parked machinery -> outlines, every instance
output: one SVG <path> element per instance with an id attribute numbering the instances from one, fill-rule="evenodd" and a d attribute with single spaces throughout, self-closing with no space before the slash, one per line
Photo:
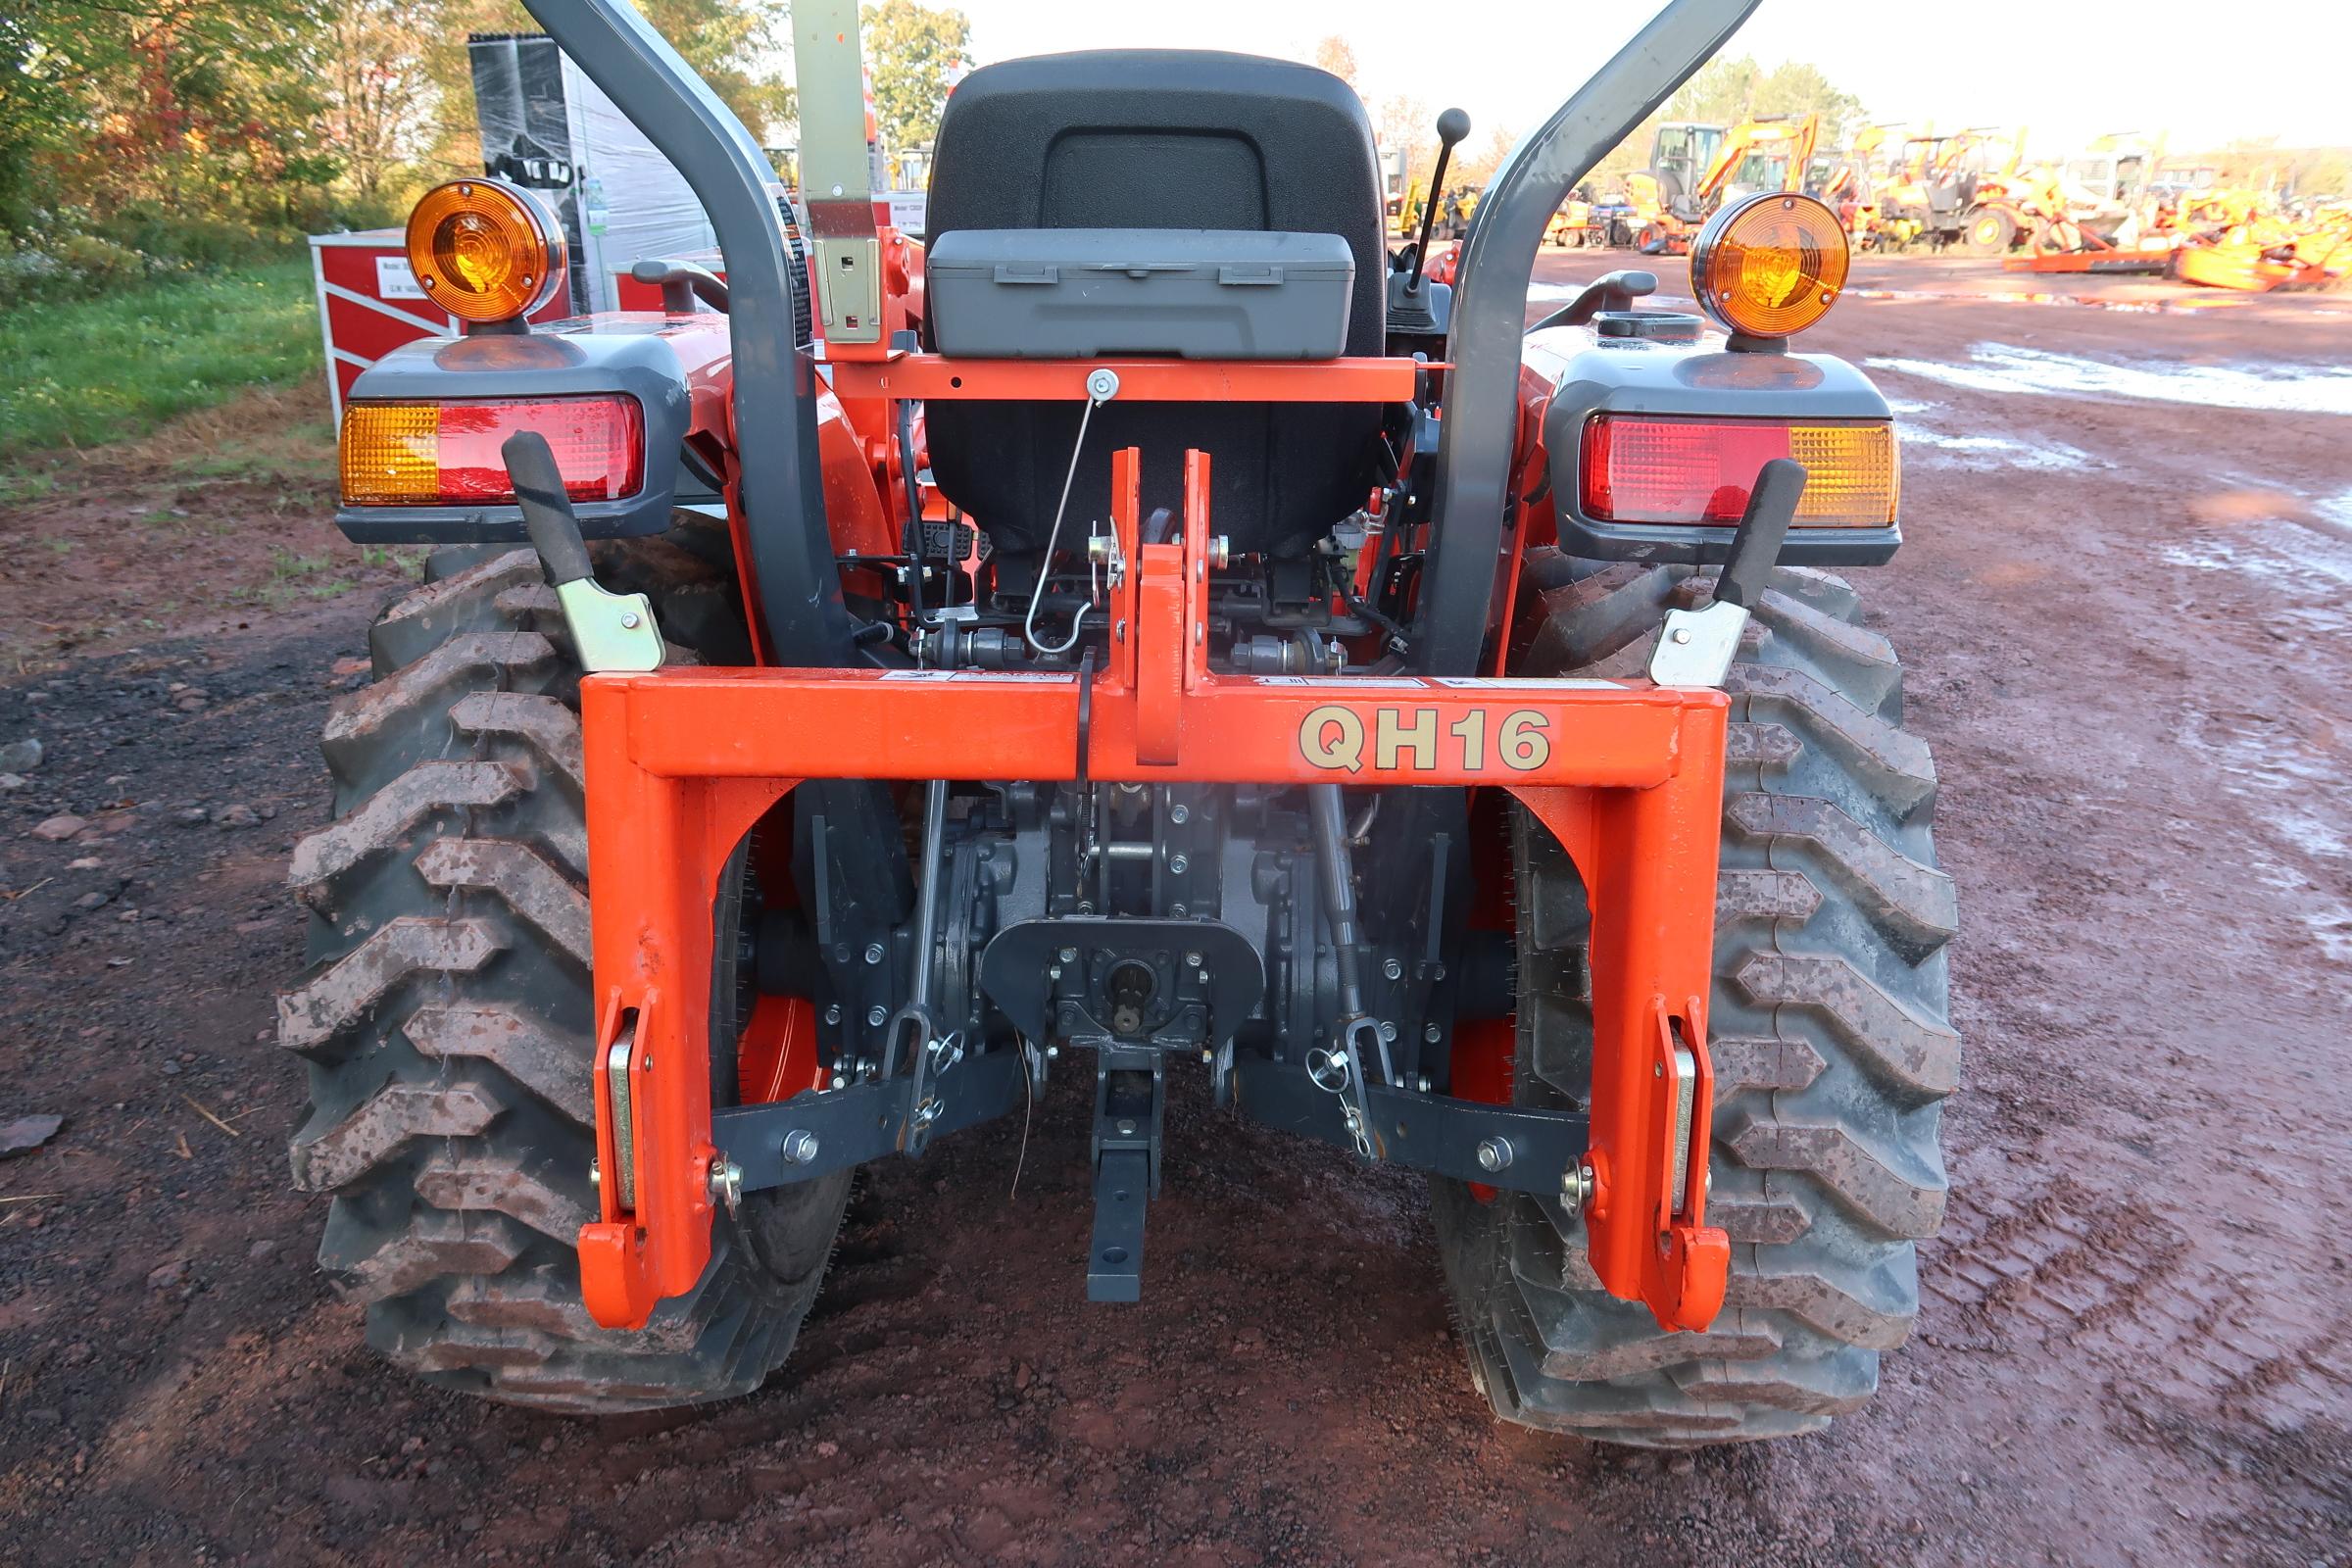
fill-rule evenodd
<path id="1" fill-rule="evenodd" d="M 1627 187 L 1638 217 L 1637 247 L 1646 254 L 1684 254 L 1693 229 L 1727 202 L 1764 191 L 1800 191 L 1804 188 L 1821 126 L 1818 114 L 1795 118 L 1765 117 L 1744 121 L 1729 128 L 1683 122 L 1660 125 L 1654 134 L 1648 172 L 1630 176 Z M 1686 182 L 1686 173 L 1694 167 L 1698 172 Z"/>

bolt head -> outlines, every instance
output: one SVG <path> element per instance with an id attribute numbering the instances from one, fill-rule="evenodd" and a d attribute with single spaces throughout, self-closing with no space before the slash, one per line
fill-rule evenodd
<path id="1" fill-rule="evenodd" d="M 1671 641 L 1679 645 L 1690 643 L 1691 635 L 1689 628 L 1678 626 L 1671 631 L 1670 636 Z"/>
<path id="2" fill-rule="evenodd" d="M 880 943 L 872 943 L 867 946 L 864 952 L 864 959 L 867 964 L 872 965 L 882 963 L 886 952 Z"/>
<path id="3" fill-rule="evenodd" d="M 838 1025 L 841 1021 L 843 1015 L 841 1005 L 837 1003 L 827 1005 L 824 1016 L 826 1024 Z"/>
<path id="4" fill-rule="evenodd" d="M 1401 961 L 1395 957 L 1390 957 L 1384 962 L 1383 971 L 1386 978 L 1392 981 L 1400 980 L 1403 971 Z"/>
<path id="5" fill-rule="evenodd" d="M 1426 1094 L 1431 1090 L 1431 1079 L 1425 1074 L 1416 1077 L 1416 1088 L 1418 1092 Z"/>
<path id="6" fill-rule="evenodd" d="M 1186 823 L 1189 819 L 1189 808 L 1181 802 L 1171 805 L 1169 815 L 1172 822 L 1179 825 Z"/>
<path id="7" fill-rule="evenodd" d="M 1051 1045 L 1046 1048 L 1045 1054 L 1048 1059 L 1056 1059 L 1060 1054 L 1060 1048 L 1056 1045 Z"/>
<path id="8" fill-rule="evenodd" d="M 1136 1123 L 1131 1120 L 1122 1119 L 1116 1123 L 1117 1132 L 1122 1136 L 1132 1136 L 1136 1129 Z"/>
<path id="9" fill-rule="evenodd" d="M 1180 852 L 1170 856 L 1168 861 L 1168 869 L 1175 874 L 1184 874 L 1189 868 L 1189 858 Z"/>
<path id="10" fill-rule="evenodd" d="M 1481 1141 L 1477 1147 L 1476 1157 L 1481 1168 L 1490 1173 L 1496 1173 L 1508 1167 L 1512 1160 L 1513 1152 L 1507 1140 L 1500 1138 L 1489 1138 Z"/>
<path id="11" fill-rule="evenodd" d="M 1392 1021 L 1384 1021 L 1379 1024 L 1378 1029 L 1379 1038 L 1384 1042 L 1394 1042 L 1397 1037 L 1397 1026 Z"/>
<path id="12" fill-rule="evenodd" d="M 1066 964 L 1075 962 L 1078 956 L 1078 951 L 1073 947 L 1062 947 L 1058 953 L 1058 958 L 1061 963 Z"/>
<path id="13" fill-rule="evenodd" d="M 1184 962 L 1186 966 L 1197 969 L 1203 967 L 1203 956 L 1198 951 L 1188 951 L 1184 956 Z"/>
<path id="14" fill-rule="evenodd" d="M 625 611 L 618 616 L 619 624 L 625 629 L 635 629 L 640 623 L 641 618 L 635 611 Z"/>
<path id="15" fill-rule="evenodd" d="M 888 1016 L 887 1011 L 882 1005 L 877 1004 L 869 1008 L 867 1015 L 867 1021 L 870 1026 L 879 1027 L 884 1024 Z"/>
<path id="16" fill-rule="evenodd" d="M 780 1142 L 779 1152 L 786 1164 L 805 1165 L 814 1162 L 821 1145 L 816 1135 L 805 1129 L 796 1129 L 787 1133 Z"/>
<path id="17" fill-rule="evenodd" d="M 1426 1043 L 1434 1045 L 1440 1043 L 1443 1037 L 1443 1032 L 1440 1026 L 1434 1022 L 1426 1025 L 1423 1031 L 1423 1039 Z"/>

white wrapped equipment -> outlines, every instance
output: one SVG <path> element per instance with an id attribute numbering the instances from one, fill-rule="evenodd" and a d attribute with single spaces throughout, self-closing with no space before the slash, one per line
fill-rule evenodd
<path id="1" fill-rule="evenodd" d="M 574 312 L 616 310 L 615 276 L 637 262 L 714 250 L 716 234 L 685 180 L 580 69 L 544 34 L 474 34 L 468 40 L 485 172 L 539 190 L 555 203 L 571 248 L 571 299 Z"/>

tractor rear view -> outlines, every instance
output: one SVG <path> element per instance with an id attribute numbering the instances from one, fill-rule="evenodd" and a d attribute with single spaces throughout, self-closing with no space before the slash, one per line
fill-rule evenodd
<path id="1" fill-rule="evenodd" d="M 309 1062 L 311 1112 L 292 1149 L 297 1180 L 331 1198 L 320 1260 L 367 1308 L 371 1344 L 433 1382 L 564 1412 L 640 1409 L 746 1394 L 783 1362 L 818 1287 L 858 1164 L 916 1156 L 1074 1079 L 1093 1104 L 1091 1241 L 1070 1258 L 1072 1299 L 1134 1301 L 1158 1270 L 1146 1226 L 1168 1142 L 1225 1136 L 1167 1113 L 1169 1079 L 1199 1071 L 1230 1113 L 1429 1175 L 1444 1264 L 1478 1386 L 1506 1419 L 1624 1444 L 1681 1446 L 1806 1432 L 1864 1402 L 1917 1309 L 1913 1248 L 1941 1218 L 1940 1106 L 1957 1071 L 1941 954 L 1955 915 L 1931 841 L 1935 768 L 1902 722 L 1901 669 L 1841 577 L 1897 550 L 1898 454 L 1886 401 L 1848 364 L 1789 347 L 1843 290 L 1847 248 L 1834 213 L 1793 191 L 1728 200 L 1691 244 L 1693 316 L 1642 308 L 1657 277 L 1617 271 L 1531 329 L 1524 298 L 1544 228 L 1574 183 L 1730 37 L 1749 3 L 1672 3 L 1504 163 L 1445 283 L 1387 246 L 1379 166 L 1363 106 L 1337 77 L 1292 63 L 1226 54 L 1114 50 L 993 64 L 961 81 L 939 131 L 925 247 L 878 225 L 866 179 L 855 6 L 794 8 L 808 237 L 783 214 L 759 150 L 625 0 L 529 0 L 544 25 L 693 182 L 721 239 L 725 275 L 673 257 L 639 264 L 663 308 L 525 326 L 562 263 L 560 233 L 527 191 L 464 179 L 428 194 L 408 229 L 419 284 L 469 330 L 394 353 L 359 379 L 342 425 L 343 529 L 357 541 L 441 544 L 430 579 L 375 624 L 373 684 L 339 704 L 323 737 L 337 818 L 299 845 L 291 880 L 312 911 L 310 969 L 280 999 L 281 1041 Z"/>

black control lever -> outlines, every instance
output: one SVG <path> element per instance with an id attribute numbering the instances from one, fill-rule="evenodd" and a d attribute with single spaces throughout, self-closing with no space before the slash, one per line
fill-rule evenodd
<path id="1" fill-rule="evenodd" d="M 665 260 L 640 260 L 630 268 L 630 276 L 639 283 L 659 286 L 662 289 L 663 310 L 669 314 L 691 314 L 698 298 L 722 315 L 730 311 L 730 296 L 726 282 L 705 268 L 689 263 Z"/>
<path id="2" fill-rule="evenodd" d="M 1648 270 L 1621 270 L 1606 274 L 1586 287 L 1573 302 L 1545 317 L 1529 328 L 1531 332 L 1556 326 L 1588 324 L 1600 312 L 1631 311 L 1639 299 L 1654 292 L 1658 285 L 1657 276 Z"/>
<path id="3" fill-rule="evenodd" d="M 1808 478 L 1804 466 L 1790 459 L 1773 459 L 1761 466 L 1748 504 L 1733 536 L 1729 558 L 1714 588 L 1714 599 L 1755 611 L 1778 560 Z"/>
<path id="4" fill-rule="evenodd" d="M 500 448 L 530 541 L 540 558 L 571 634 L 575 660 L 583 671 L 650 671 L 662 664 L 666 648 L 654 619 L 651 602 L 641 593 L 612 594 L 596 582 L 592 564 L 557 460 L 544 434 L 525 429 L 509 438 Z"/>
<path id="5" fill-rule="evenodd" d="M 1405 286 L 1406 294 L 1418 293 L 1435 217 L 1443 198 L 1444 179 L 1453 148 L 1468 135 L 1472 125 L 1467 113 L 1457 107 L 1445 110 L 1438 119 L 1437 129 L 1441 144 L 1426 199 L 1411 268 Z"/>
<path id="6" fill-rule="evenodd" d="M 555 456 L 545 436 L 534 430 L 522 430 L 510 437 L 500 448 L 531 542 L 543 562 L 550 585 L 558 587 L 591 576 L 591 562 Z"/>

